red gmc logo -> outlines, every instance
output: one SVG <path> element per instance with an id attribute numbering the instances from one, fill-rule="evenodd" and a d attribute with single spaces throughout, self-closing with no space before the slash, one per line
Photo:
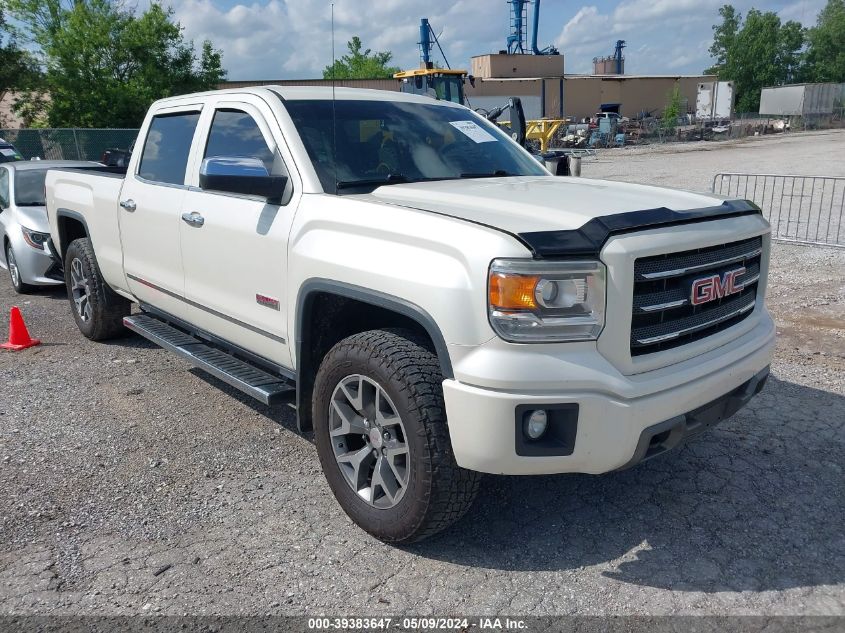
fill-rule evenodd
<path id="1" fill-rule="evenodd" d="M 698 305 L 713 301 L 738 292 L 744 288 L 744 284 L 737 282 L 737 278 L 746 273 L 746 267 L 742 267 L 727 272 L 722 275 L 714 275 L 698 279 L 693 282 L 691 290 L 691 305 Z"/>

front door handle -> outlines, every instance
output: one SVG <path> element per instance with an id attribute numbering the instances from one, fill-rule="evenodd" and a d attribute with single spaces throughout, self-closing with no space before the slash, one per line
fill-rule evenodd
<path id="1" fill-rule="evenodd" d="M 183 213 L 181 217 L 183 221 L 192 226 L 201 227 L 204 225 L 204 217 L 195 211 L 190 213 Z"/>
<path id="2" fill-rule="evenodd" d="M 119 202 L 120 206 L 127 211 L 132 212 L 136 210 L 137 206 L 134 200 L 130 199 L 125 200 Z"/>

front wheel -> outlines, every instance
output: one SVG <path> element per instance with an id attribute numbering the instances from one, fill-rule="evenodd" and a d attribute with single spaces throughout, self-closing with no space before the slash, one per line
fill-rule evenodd
<path id="1" fill-rule="evenodd" d="M 477 493 L 481 475 L 461 468 L 455 462 L 448 433 L 442 389 L 442 376 L 436 355 L 428 349 L 425 342 L 411 332 L 399 330 L 373 330 L 351 336 L 339 342 L 324 358 L 316 377 L 312 404 L 316 445 L 323 470 L 334 495 L 345 512 L 364 530 L 386 542 L 407 543 L 421 540 L 451 525 L 469 509 Z"/>
<path id="2" fill-rule="evenodd" d="M 114 292 L 107 284 L 103 278 L 97 263 L 93 248 L 88 238 L 81 238 L 73 241 L 68 247 L 64 261 L 66 286 L 74 318 L 82 334 L 91 340 L 98 341 L 116 337 L 125 332 L 122 322 L 123 317 L 129 315 L 131 306 L 130 302 Z"/>
<path id="3" fill-rule="evenodd" d="M 18 294 L 27 294 L 33 291 L 34 287 L 23 282 L 15 254 L 11 244 L 7 244 L 5 253 L 7 265 L 13 287 Z"/>

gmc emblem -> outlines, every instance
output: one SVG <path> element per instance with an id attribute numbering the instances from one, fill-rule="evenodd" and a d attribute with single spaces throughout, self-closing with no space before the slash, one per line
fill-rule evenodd
<path id="1" fill-rule="evenodd" d="M 741 283 L 737 283 L 737 279 L 746 273 L 746 268 L 742 267 L 727 272 L 720 276 L 718 274 L 702 278 L 695 280 L 692 284 L 690 301 L 692 305 L 699 305 L 722 298 L 741 291 L 745 285 Z"/>

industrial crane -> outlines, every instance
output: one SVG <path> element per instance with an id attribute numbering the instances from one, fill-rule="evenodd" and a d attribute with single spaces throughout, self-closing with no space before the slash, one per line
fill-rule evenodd
<path id="1" fill-rule="evenodd" d="M 527 6 L 532 0 L 508 0 L 511 10 L 511 33 L 507 38 L 507 54 L 559 55 L 559 51 L 552 45 L 540 50 L 537 42 L 538 37 L 540 6 L 540 0 L 534 0 L 533 16 L 532 21 L 530 50 L 526 50 L 526 40 Z"/>

